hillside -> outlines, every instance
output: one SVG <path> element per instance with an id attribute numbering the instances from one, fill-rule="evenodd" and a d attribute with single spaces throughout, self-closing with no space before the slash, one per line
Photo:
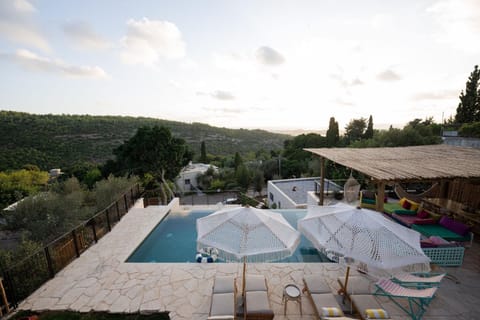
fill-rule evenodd
<path id="1" fill-rule="evenodd" d="M 0 111 L 0 143 L 2 152 L 0 152 L 0 170 L 17 169 L 26 164 L 34 164 L 45 170 L 58 167 L 64 168 L 78 161 L 88 161 L 96 163 L 103 163 L 108 159 L 112 158 L 112 150 L 134 135 L 137 129 L 142 126 L 162 125 L 168 127 L 175 136 L 185 139 L 197 156 L 200 152 L 200 143 L 205 140 L 208 153 L 219 155 L 233 154 L 237 152 L 244 153 L 263 149 L 267 151 L 282 148 L 284 140 L 292 137 L 260 130 L 232 129 L 214 127 L 199 123 L 190 124 L 157 119 L 114 116 L 66 115 L 40 115 L 8 111 Z"/>

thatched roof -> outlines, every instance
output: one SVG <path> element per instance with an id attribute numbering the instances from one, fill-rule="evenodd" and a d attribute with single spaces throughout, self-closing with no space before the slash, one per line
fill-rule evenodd
<path id="1" fill-rule="evenodd" d="M 425 146 L 402 147 L 382 148 L 331 148 L 305 149 L 305 150 L 367 175 L 376 180 L 383 181 L 404 181 L 449 179 L 460 178 L 480 178 L 480 149 L 468 148 L 445 145 L 429 145 Z"/>

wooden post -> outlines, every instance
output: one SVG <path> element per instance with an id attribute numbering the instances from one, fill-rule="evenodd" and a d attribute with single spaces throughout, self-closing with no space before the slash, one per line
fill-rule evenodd
<path id="1" fill-rule="evenodd" d="M 124 203 L 125 211 L 125 215 L 128 211 L 128 207 L 127 196 L 125 193 L 123 197 L 124 199 Z"/>
<path id="2" fill-rule="evenodd" d="M 110 232 L 112 228 L 111 229 L 111 224 L 109 214 L 109 210 L 108 207 L 105 211 L 105 214 L 107 223 L 108 231 Z"/>
<path id="3" fill-rule="evenodd" d="M 3 278 L 0 278 L 0 287 L 2 298 L 2 300 L 5 305 L 7 315 L 10 311 L 10 309 L 6 294 L 3 284 Z M 0 310 L 0 316 L 3 316 L 3 313 L 1 307 Z"/>
<path id="4" fill-rule="evenodd" d="M 51 257 L 48 246 L 47 246 L 45 247 L 44 248 L 44 252 L 46 257 L 47 265 L 49 272 L 50 277 L 54 279 L 55 273 L 52 260 Z"/>
<path id="5" fill-rule="evenodd" d="M 79 245 L 77 241 L 77 236 L 74 228 L 71 233 L 73 240 L 75 251 L 77 258 L 81 256 L 80 255 Z"/>
<path id="6" fill-rule="evenodd" d="M 120 213 L 118 199 L 115 203 L 116 209 L 117 221 L 120 221 Z"/>
<path id="7" fill-rule="evenodd" d="M 449 181 L 444 179 L 443 178 L 440 182 L 440 187 L 439 198 L 448 198 Z"/>
<path id="8" fill-rule="evenodd" d="M 321 164 L 320 172 L 321 176 L 320 191 L 320 201 L 319 205 L 323 206 L 324 204 L 324 196 L 325 178 L 325 159 L 324 157 L 320 157 L 320 166 Z"/>
<path id="9" fill-rule="evenodd" d="M 96 235 L 95 220 L 93 219 L 89 220 L 91 221 L 91 224 L 94 240 L 96 244 L 98 242 L 97 233 Z"/>
<path id="10" fill-rule="evenodd" d="M 385 189 L 385 185 L 386 185 L 385 181 L 378 181 L 377 184 L 377 194 L 376 205 L 376 209 L 378 212 L 382 212 L 384 211 L 384 207 Z"/>

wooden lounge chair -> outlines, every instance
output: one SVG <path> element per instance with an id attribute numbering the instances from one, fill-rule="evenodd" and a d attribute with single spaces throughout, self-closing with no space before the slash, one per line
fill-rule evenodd
<path id="1" fill-rule="evenodd" d="M 410 273 L 404 272 L 400 273 L 397 273 L 391 280 L 405 287 L 415 287 L 419 288 L 432 287 L 438 287 L 443 278 L 446 276 L 446 273 L 437 274 L 421 273 Z"/>
<path id="2" fill-rule="evenodd" d="M 418 289 L 404 287 L 388 279 L 381 279 L 375 284 L 377 288 L 375 295 L 390 297 L 388 298 L 404 311 L 414 320 L 420 320 L 426 311 L 426 308 L 433 299 L 437 289 L 437 287 L 433 287 Z M 408 303 L 408 308 L 398 302 L 397 299 L 406 299 Z"/>
<path id="3" fill-rule="evenodd" d="M 235 312 L 236 294 L 236 288 L 235 281 L 233 276 L 216 276 L 214 280 L 211 303 L 210 308 L 208 320 L 230 320 L 235 319 L 236 311 Z"/>
<path id="4" fill-rule="evenodd" d="M 352 303 L 353 308 L 362 320 L 367 320 L 368 318 L 366 311 L 370 309 L 371 310 L 383 310 L 382 306 L 379 303 L 376 298 L 372 295 L 372 291 L 370 288 L 370 281 L 361 276 L 351 276 L 348 281 L 347 289 L 346 291 L 343 282 L 345 278 L 338 278 L 337 280 L 340 286 L 342 291 L 345 293 L 345 297 Z"/>
<path id="5" fill-rule="evenodd" d="M 268 296 L 268 288 L 266 280 L 263 275 L 246 275 L 245 294 L 244 311 L 246 315 L 246 319 L 255 320 L 273 319 L 274 315 Z"/>
<path id="6" fill-rule="evenodd" d="M 332 317 L 332 319 L 340 320 L 351 319 L 343 316 L 342 308 L 341 307 L 328 285 L 320 275 L 307 275 L 303 277 L 304 287 L 303 292 L 307 293 L 313 305 L 316 316 L 320 319 L 328 319 L 328 317 L 324 311 L 327 311 L 323 308 L 335 308 L 339 310 L 341 315 L 339 316 Z"/>

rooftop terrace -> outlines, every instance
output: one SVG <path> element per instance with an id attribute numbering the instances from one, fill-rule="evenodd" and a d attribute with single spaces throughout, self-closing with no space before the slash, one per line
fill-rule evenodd
<path id="1" fill-rule="evenodd" d="M 168 206 L 152 206 L 141 209 L 140 202 L 126 214 L 113 230 L 25 300 L 19 308 L 25 310 L 59 310 L 127 312 L 147 312 L 170 311 L 170 319 L 206 319 L 209 309 L 214 275 L 241 275 L 242 265 L 235 263 L 202 264 L 190 263 L 169 264 L 165 263 L 125 263 L 126 259 L 139 244 L 170 210 L 190 210 L 186 207 L 179 207 L 175 201 Z M 458 319 L 463 320 L 478 319 L 480 314 L 480 263 L 479 242 L 474 242 L 472 247 L 466 250 L 466 255 L 462 267 L 443 268 L 459 283 L 445 278 L 423 319 L 427 320 Z M 262 274 L 266 276 L 269 287 L 269 296 L 276 319 L 315 319 L 311 303 L 306 296 L 302 297 L 303 317 L 296 303 L 289 303 L 286 316 L 283 315 L 282 295 L 284 284 L 293 283 L 301 286 L 304 274 L 318 274 L 324 277 L 334 293 L 339 288 L 336 279 L 344 275 L 345 270 L 341 265 L 333 263 L 289 263 L 285 264 L 249 263 L 247 269 L 248 274 Z M 404 320 L 411 318 L 387 299 L 382 297 L 377 300 L 389 312 L 393 319 Z"/>

